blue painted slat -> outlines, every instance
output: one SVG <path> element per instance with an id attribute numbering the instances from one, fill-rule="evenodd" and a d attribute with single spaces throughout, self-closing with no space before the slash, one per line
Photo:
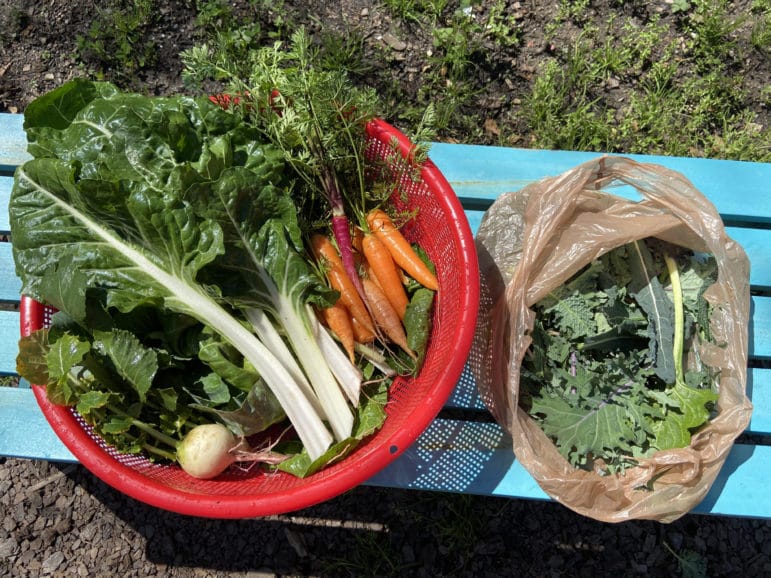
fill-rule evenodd
<path id="1" fill-rule="evenodd" d="M 14 311 L 0 311 L 0 345 L 0 374 L 10 375 L 16 373 L 16 357 L 18 353 L 18 343 L 20 332 L 20 318 L 18 312 Z"/>
<path id="2" fill-rule="evenodd" d="M 25 134 L 23 130 L 23 115 L 2 113 L 0 116 L 0 171 L 12 172 L 16 166 L 21 164 L 30 157 L 26 151 L 27 144 Z"/>
<path id="3" fill-rule="evenodd" d="M 402 455 L 386 468 L 367 481 L 366 485 L 489 495 L 513 495 L 526 498 L 548 499 L 529 473 L 513 458 L 510 439 L 497 424 L 438 419 L 434 421 Z"/>
<path id="4" fill-rule="evenodd" d="M 21 282 L 15 271 L 15 267 L 12 254 L 12 248 L 11 243 L 5 242 L 0 242 L 0 301 L 13 301 L 18 302 L 21 288 Z"/>
<path id="5" fill-rule="evenodd" d="M 729 236 L 743 247 L 751 263 L 750 282 L 754 289 L 766 291 L 771 290 L 771 250 L 771 229 L 739 227 L 726 227 L 726 231 Z M 466 214 L 473 234 L 476 235 L 485 211 L 477 210 L 467 210 Z"/>
<path id="6" fill-rule="evenodd" d="M 467 422 L 440 419 L 434 421 L 412 446 L 390 465 L 367 481 L 366 485 L 476 494 L 480 495 L 537 499 L 548 499 L 546 495 L 529 474 L 514 457 L 509 437 L 494 423 Z M 771 517 L 771 501 L 767 499 L 766 484 L 771 471 L 771 446 L 749 446 L 736 444 L 730 454 L 718 479 L 705 499 L 695 508 L 696 512 L 751 517 Z"/>
<path id="7" fill-rule="evenodd" d="M 549 499 L 530 475 L 514 458 L 508 436 L 494 423 L 472 423 L 441 419 L 435 421 L 396 461 L 367 481 L 365 485 L 536 499 Z M 695 511 L 707 513 L 754 517 L 771 517 L 771 502 L 765 499 L 765 482 L 771 471 L 771 447 L 735 445 L 717 481 L 708 495 Z M 0 387 L 0 455 L 64 462 L 77 461 L 51 430 L 39 409 L 30 390 Z"/>
<path id="8" fill-rule="evenodd" d="M 760 297 L 754 296 L 752 299 L 751 310 L 749 344 L 749 356 L 771 359 L 771 297 Z"/>
<path id="9" fill-rule="evenodd" d="M 490 200 L 505 192 L 519 189 L 526 184 L 547 176 L 554 176 L 601 155 L 597 153 L 569 151 L 551 151 L 472 145 L 433 143 L 429 155 L 453 187 L 457 195 L 462 198 Z M 682 173 L 704 194 L 709 198 L 726 218 L 743 219 L 749 215 L 752 219 L 767 222 L 771 220 L 771 163 L 753 163 L 740 161 L 636 155 L 626 155 L 636 160 L 662 165 Z"/>
<path id="10" fill-rule="evenodd" d="M 491 199 L 504 192 L 519 189 L 525 184 L 544 177 L 558 174 L 592 158 L 596 158 L 600 153 L 568 151 L 549 151 L 503 147 L 433 143 L 429 155 L 452 184 L 459 196 L 480 199 Z M 676 157 L 628 155 L 640 161 L 660 164 L 681 172 L 693 182 L 718 208 L 727 217 L 745 217 L 748 209 L 746 199 L 752 199 L 752 217 L 767 221 L 771 219 L 771 195 L 768 195 L 771 181 L 771 163 L 760 163 Z M 23 115 L 0 114 L 0 169 L 11 170 L 29 158 L 26 152 L 26 140 L 22 129 Z"/>
<path id="11" fill-rule="evenodd" d="M 750 368 L 748 374 L 748 381 L 747 392 L 753 404 L 753 410 L 751 419 L 747 432 L 760 434 L 771 435 L 771 369 L 767 368 Z"/>
<path id="12" fill-rule="evenodd" d="M 751 420 L 747 429 L 748 433 L 764 435 L 771 435 L 771 368 L 749 368 L 747 376 L 747 394 L 753 404 L 753 410 Z M 478 393 L 475 378 L 467 364 L 462 373 L 454 390 L 446 404 L 446 408 L 459 409 L 468 409 L 486 411 L 486 407 Z"/>
<path id="13" fill-rule="evenodd" d="M 10 457 L 40 459 L 61 462 L 73 462 L 77 461 L 52 430 L 38 406 L 31 389 L 0 387 L 0 455 Z"/>
<path id="14" fill-rule="evenodd" d="M 0 176 L 0 234 L 7 234 L 10 230 L 8 208 L 13 181 L 13 177 Z"/>

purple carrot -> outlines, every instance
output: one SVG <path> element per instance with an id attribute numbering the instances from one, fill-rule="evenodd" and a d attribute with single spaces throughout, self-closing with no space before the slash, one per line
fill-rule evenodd
<path id="1" fill-rule="evenodd" d="M 353 251 L 349 221 L 344 210 L 343 199 L 331 170 L 326 167 L 323 171 L 323 184 L 332 213 L 332 230 L 345 270 L 365 304 L 368 302 L 356 268 Z"/>

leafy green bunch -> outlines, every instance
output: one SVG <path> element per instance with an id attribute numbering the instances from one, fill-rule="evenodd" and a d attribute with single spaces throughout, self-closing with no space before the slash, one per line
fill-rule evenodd
<path id="1" fill-rule="evenodd" d="M 709 419 L 712 404 L 716 400 L 714 372 L 698 360 L 698 343 L 709 339 L 709 306 L 702 294 L 716 279 L 716 265 L 713 256 L 697 254 L 658 240 L 648 239 L 624 245 L 601 256 L 535 305 L 537 316 L 532 335 L 533 343 L 524 360 L 521 377 L 521 403 L 556 444 L 561 454 L 574 466 L 591 469 L 598 465 L 609 473 L 625 469 L 657 451 L 688 446 L 692 433 Z M 695 358 L 684 371 L 684 356 Z"/>
<path id="2" fill-rule="evenodd" d="M 355 407 L 350 407 L 337 386 L 326 359 L 316 341 L 310 305 L 329 305 L 335 298 L 306 256 L 297 208 L 288 192 L 287 173 L 282 154 L 237 117 L 202 97 L 155 98 L 121 92 L 109 84 L 75 80 L 37 99 L 24 114 L 32 159 L 17 169 L 10 204 L 14 257 L 24 294 L 58 309 L 49 327 L 21 340 L 18 372 L 34 383 L 46 384 L 50 401 L 75 407 L 106 441 L 120 450 L 173 459 L 177 442 L 198 424 L 221 420 L 239 435 L 250 436 L 288 418 L 302 442 L 301 468 L 292 471 L 302 476 L 341 454 L 340 444 L 351 447 L 385 418 L 373 392 Z"/>

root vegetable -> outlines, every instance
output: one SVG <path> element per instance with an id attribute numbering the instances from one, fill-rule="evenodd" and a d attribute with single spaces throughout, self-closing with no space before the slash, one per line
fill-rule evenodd
<path id="1" fill-rule="evenodd" d="M 177 461 L 185 472 L 198 479 L 211 479 L 219 475 L 236 462 L 258 462 L 276 464 L 286 459 L 284 455 L 274 452 L 269 448 L 254 452 L 243 438 L 238 438 L 224 425 L 217 423 L 197 425 L 184 438 L 177 447 Z"/>

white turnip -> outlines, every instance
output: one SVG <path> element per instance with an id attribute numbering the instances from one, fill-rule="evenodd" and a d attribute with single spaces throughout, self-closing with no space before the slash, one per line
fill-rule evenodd
<path id="1" fill-rule="evenodd" d="M 223 473 L 228 467 L 237 462 L 258 462 L 272 464 L 277 464 L 284 460 L 287 456 L 274 452 L 270 448 L 255 451 L 251 449 L 245 439 L 236 437 L 227 427 L 218 423 L 211 423 L 197 426 L 192 429 L 178 445 L 176 455 L 177 461 L 184 471 L 194 477 L 201 479 L 211 479 Z"/>

